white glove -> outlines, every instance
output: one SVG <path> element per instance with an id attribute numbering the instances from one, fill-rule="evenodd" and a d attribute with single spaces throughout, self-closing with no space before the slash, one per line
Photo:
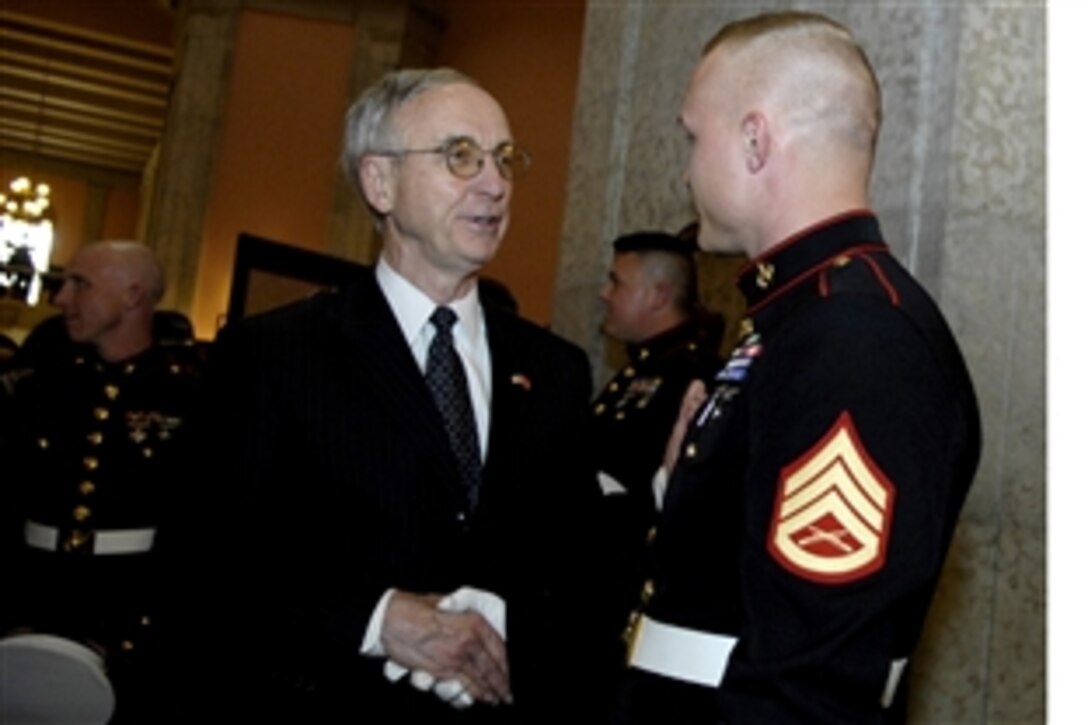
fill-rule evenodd
<path id="1" fill-rule="evenodd" d="M 652 480 L 652 490 L 657 511 L 660 512 L 663 510 L 663 504 L 669 478 L 669 473 L 665 466 L 661 466 L 657 470 Z"/>
<path id="2" fill-rule="evenodd" d="M 627 494 L 627 489 L 620 482 L 609 474 L 603 471 L 598 471 L 597 476 L 597 480 L 602 492 L 605 496 L 612 495 Z"/>

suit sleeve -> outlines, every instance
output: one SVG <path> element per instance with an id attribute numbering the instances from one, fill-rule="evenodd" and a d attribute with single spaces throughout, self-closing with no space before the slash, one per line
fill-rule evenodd
<path id="1" fill-rule="evenodd" d="M 199 436 L 189 461 L 190 493 L 183 525 L 175 527 L 167 541 L 178 591 L 171 629 L 186 669 L 198 668 L 204 674 L 200 693 L 214 709 L 251 717 L 257 701 L 271 714 L 288 692 L 303 695 L 327 680 L 379 663 L 358 656 L 369 615 L 387 585 L 369 580 L 365 571 L 327 574 L 328 561 L 312 556 L 319 545 L 312 531 L 319 531 L 321 498 L 301 490 L 315 484 L 304 468 L 289 417 L 282 408 L 282 390 L 299 389 L 299 368 L 281 357 L 291 346 L 245 324 L 222 331 L 211 353 L 197 424 Z M 350 586 L 343 586 L 344 577 L 352 577 Z"/>

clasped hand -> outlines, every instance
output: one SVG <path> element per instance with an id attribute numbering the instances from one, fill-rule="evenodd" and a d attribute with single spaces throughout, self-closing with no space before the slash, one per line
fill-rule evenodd
<path id="1" fill-rule="evenodd" d="M 412 671 L 427 673 L 440 682 L 460 682 L 471 701 L 482 701 L 494 704 L 511 702 L 507 656 L 504 638 L 479 611 L 447 611 L 439 607 L 444 597 L 435 594 L 421 595 L 398 591 L 390 599 L 382 627 L 382 645 L 390 660 Z"/>

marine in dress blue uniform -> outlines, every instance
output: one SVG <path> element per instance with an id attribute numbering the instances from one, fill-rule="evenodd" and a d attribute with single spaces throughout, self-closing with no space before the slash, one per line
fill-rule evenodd
<path id="1" fill-rule="evenodd" d="M 198 382 L 198 368 L 192 347 L 154 347 L 127 361 L 104 362 L 90 346 L 22 378 L 14 390 L 7 443 L 14 500 L 6 533 L 20 570 L 9 624 L 68 635 L 117 653 L 132 650 L 144 638 L 153 619 L 155 580 L 152 552 L 158 525 L 169 511 L 171 499 L 184 493 L 170 477 L 177 470 L 187 421 Z"/>
<path id="2" fill-rule="evenodd" d="M 613 242 L 614 258 L 609 278 L 600 295 L 607 308 L 602 327 L 606 334 L 626 344 L 627 362 L 603 388 L 591 404 L 592 416 L 589 437 L 598 479 L 605 495 L 605 525 L 607 529 L 609 590 L 615 598 L 614 613 L 617 636 L 622 631 L 646 573 L 646 540 L 656 522 L 658 508 L 651 484 L 660 464 L 684 394 L 692 380 L 710 381 L 722 362 L 718 351 L 724 325 L 720 316 L 703 309 L 698 303 L 694 240 L 661 232 L 645 231 L 622 235 Z M 614 639 L 618 653 L 623 651 L 619 636 Z"/>
<path id="3" fill-rule="evenodd" d="M 701 217 L 700 246 L 716 251 L 745 251 L 751 261 L 738 280 L 749 305 L 740 340 L 710 387 L 689 391 L 680 433 L 670 441 L 668 484 L 640 614 L 630 632 L 629 669 L 615 719 L 619 723 L 897 723 L 905 717 L 905 679 L 980 452 L 980 422 L 973 386 L 959 348 L 934 301 L 893 256 L 868 205 L 867 185 L 880 115 L 879 90 L 867 61 L 848 31 L 822 16 L 782 12 L 730 23 L 710 42 L 689 87 L 680 118 L 694 143 L 687 175 Z"/>
<path id="4" fill-rule="evenodd" d="M 133 242 L 101 242 L 82 248 L 69 263 L 64 284 L 55 299 L 64 317 L 44 322 L 34 356 L 28 349 L 3 416 L 2 444 L 8 469 L 2 490 L 4 558 L 10 565 L 2 631 L 61 636 L 101 654 L 116 696 L 115 723 L 148 721 L 151 717 L 159 658 L 156 636 L 161 583 L 157 539 L 177 503 L 187 495 L 186 482 L 178 477 L 199 378 L 199 352 L 195 346 L 158 343 L 154 334 L 154 307 L 162 294 L 162 271 L 149 249 Z"/>

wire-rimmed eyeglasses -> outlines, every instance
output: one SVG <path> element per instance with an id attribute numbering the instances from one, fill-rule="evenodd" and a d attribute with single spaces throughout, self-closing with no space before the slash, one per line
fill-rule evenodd
<path id="1" fill-rule="evenodd" d="M 463 137 L 454 137 L 436 148 L 422 149 L 410 149 L 379 151 L 368 151 L 371 155 L 397 158 L 412 154 L 439 154 L 444 156 L 449 171 L 456 177 L 467 180 L 476 177 L 483 169 L 486 157 L 490 155 L 494 161 L 498 171 L 504 179 L 511 180 L 524 175 L 530 167 L 531 157 L 527 151 L 511 141 L 502 142 L 490 150 L 484 150 L 473 138 Z"/>

